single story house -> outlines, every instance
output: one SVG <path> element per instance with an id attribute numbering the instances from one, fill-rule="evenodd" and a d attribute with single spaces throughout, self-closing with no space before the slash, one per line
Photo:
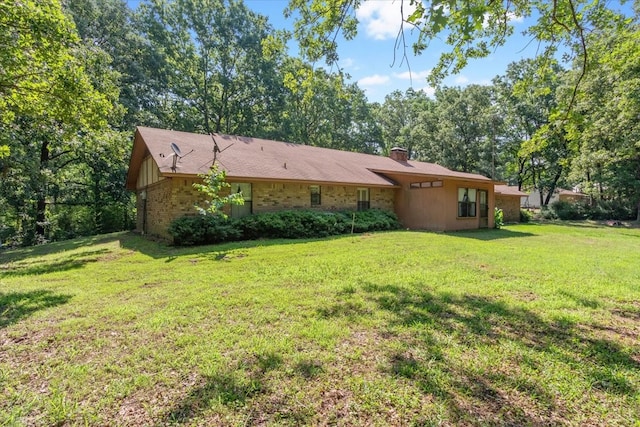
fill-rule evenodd
<path id="1" fill-rule="evenodd" d="M 143 127 L 138 127 L 135 134 L 126 185 L 127 189 L 135 191 L 137 200 L 137 231 L 168 239 L 167 229 L 172 220 L 181 216 L 198 214 L 193 206 L 203 197 L 192 185 L 201 179 L 198 175 L 207 173 L 213 163 L 225 171 L 233 192 L 241 191 L 245 201 L 244 206 L 230 206 L 228 212 L 232 217 L 285 209 L 354 210 L 377 208 L 395 212 L 402 224 L 407 228 L 443 231 L 494 227 L 494 181 L 481 175 L 453 171 L 435 164 L 408 160 L 406 149 L 393 148 L 389 157 L 351 152 L 255 138 L 218 134 L 206 135 Z"/>
<path id="2" fill-rule="evenodd" d="M 497 208 L 502 209 L 504 222 L 520 222 L 520 216 L 521 198 L 527 196 L 527 194 L 519 190 L 517 186 L 511 186 L 500 184 L 495 184 L 495 203 Z"/>
<path id="3" fill-rule="evenodd" d="M 589 196 L 576 190 L 556 188 L 549 201 L 549 205 L 557 201 L 565 201 L 569 203 L 574 203 L 581 202 L 585 203 L 589 201 Z M 541 201 L 541 195 L 539 190 L 533 189 L 530 193 L 526 194 L 521 200 L 521 206 L 527 208 L 540 208 L 548 193 L 543 192 Z"/>

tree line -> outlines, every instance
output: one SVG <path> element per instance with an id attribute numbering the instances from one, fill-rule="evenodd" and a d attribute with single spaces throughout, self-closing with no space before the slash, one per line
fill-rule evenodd
<path id="1" fill-rule="evenodd" d="M 133 11 L 124 0 L 47 0 L 33 1 L 0 0 L 0 158 L 0 243 L 29 244 L 131 228 L 134 220 L 134 202 L 124 187 L 134 127 L 140 125 L 194 132 L 220 132 L 384 155 L 395 145 L 407 148 L 412 159 L 434 162 L 456 170 L 478 173 L 525 188 L 534 187 L 546 192 L 561 186 L 578 186 L 598 201 L 615 202 L 633 210 L 640 199 L 640 143 L 638 123 L 640 112 L 640 34 L 637 21 L 610 13 L 585 38 L 590 54 L 588 63 L 578 60 L 567 68 L 548 56 L 513 63 L 488 86 L 439 87 L 433 98 L 420 91 L 392 92 L 380 103 L 369 103 L 363 90 L 342 71 L 314 66 L 308 59 L 289 56 L 286 46 L 294 34 L 272 28 L 267 18 L 249 9 L 241 0 L 145 0 Z"/>

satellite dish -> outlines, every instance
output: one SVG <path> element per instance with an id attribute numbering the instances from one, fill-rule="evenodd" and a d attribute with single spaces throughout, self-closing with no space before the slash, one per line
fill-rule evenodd
<path id="1" fill-rule="evenodd" d="M 182 154 L 180 149 L 176 143 L 172 142 L 171 142 L 170 146 L 172 150 L 178 157 L 182 157 Z"/>

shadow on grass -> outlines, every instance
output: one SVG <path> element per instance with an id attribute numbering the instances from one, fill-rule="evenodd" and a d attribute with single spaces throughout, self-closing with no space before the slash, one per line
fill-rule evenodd
<path id="1" fill-rule="evenodd" d="M 246 410 L 247 403 L 251 402 L 251 409 L 244 421 L 244 425 L 264 425 L 265 419 L 275 414 L 280 418 L 292 420 L 297 424 L 306 424 L 307 414 L 292 407 L 291 402 L 275 400 L 270 393 L 274 390 L 268 390 L 268 372 L 280 369 L 284 362 L 280 355 L 273 353 L 268 353 L 260 355 L 256 355 L 238 364 L 235 369 L 231 366 L 221 373 L 202 377 L 201 384 L 190 389 L 185 397 L 178 401 L 170 408 L 156 425 L 160 426 L 180 424 L 189 424 L 195 419 L 199 418 L 210 409 L 220 405 L 241 411 Z M 314 361 L 302 360 L 295 367 L 295 371 L 305 379 L 311 379 L 323 372 L 322 366 Z"/>
<path id="2" fill-rule="evenodd" d="M 0 293 L 0 329 L 4 328 L 19 321 L 24 318 L 27 317 L 40 310 L 64 304 L 70 300 L 71 296 L 67 295 L 55 294 L 47 290 L 38 290 L 29 292 Z"/>
<path id="3" fill-rule="evenodd" d="M 536 235 L 528 232 L 515 231 L 504 229 L 478 229 L 476 230 L 454 231 L 445 233 L 449 236 L 468 238 L 484 241 L 500 240 L 502 239 L 515 238 L 530 237 Z"/>
<path id="4" fill-rule="evenodd" d="M 577 407 L 567 408 L 567 402 L 576 406 L 577 398 L 559 393 L 556 386 L 549 386 L 548 369 L 567 369 L 564 373 L 552 374 L 551 381 L 567 381 L 566 376 L 581 378 L 589 391 L 599 395 L 599 399 L 628 399 L 632 401 L 639 391 L 634 383 L 640 364 L 615 338 L 616 333 L 622 336 L 626 330 L 613 331 L 613 335 L 597 334 L 598 328 L 574 323 L 565 319 L 549 320 L 532 311 L 483 296 L 469 295 L 436 294 L 423 289 L 387 285 L 365 284 L 363 296 L 379 308 L 392 315 L 387 325 L 389 340 L 396 342 L 388 349 L 386 366 L 381 369 L 390 375 L 406 378 L 426 394 L 446 405 L 450 422 L 466 424 L 530 425 L 553 424 L 562 419 L 569 419 Z M 451 358 L 449 350 L 452 346 L 464 352 Z M 587 308 L 599 307 L 592 301 L 582 301 Z M 591 417 L 599 412 L 597 405 L 589 409 Z"/>
<path id="5" fill-rule="evenodd" d="M 11 276 L 19 276 L 38 275 L 66 271 L 83 267 L 86 264 L 98 261 L 98 256 L 110 252 L 106 249 L 100 249 L 91 251 L 79 252 L 65 256 L 65 257 L 52 260 L 44 260 L 40 259 L 35 262 L 29 262 L 22 260 L 2 265 L 0 265 L 0 276 L 10 277 Z"/>
<path id="6" fill-rule="evenodd" d="M 49 243 L 42 245 L 28 247 L 24 248 L 8 249 L 4 249 L 0 250 L 0 265 L 7 263 L 18 262 L 27 258 L 43 256 L 65 252 L 74 250 L 91 245 L 107 243 L 118 241 L 123 236 L 130 233 L 121 232 L 80 238 L 58 242 Z"/>
<path id="7" fill-rule="evenodd" d="M 198 246 L 186 246 L 182 247 L 174 246 L 162 241 L 154 241 L 133 233 L 127 233 L 120 238 L 120 247 L 142 253 L 155 259 L 167 258 L 165 262 L 171 263 L 179 256 L 197 255 L 217 261 L 227 260 L 228 254 L 239 249 L 244 249 L 258 247 L 304 244 L 309 242 L 324 241 L 365 236 L 365 234 L 343 235 L 330 236 L 321 238 L 301 239 L 273 239 L 247 240 Z"/>
<path id="8" fill-rule="evenodd" d="M 188 394 L 168 411 L 158 426 L 163 426 L 169 424 L 186 424 L 216 404 L 233 407 L 241 407 L 252 397 L 261 392 L 263 385 L 259 379 L 249 379 L 240 377 L 237 371 L 231 371 L 223 373 L 204 377 L 203 384 L 190 390 Z"/>

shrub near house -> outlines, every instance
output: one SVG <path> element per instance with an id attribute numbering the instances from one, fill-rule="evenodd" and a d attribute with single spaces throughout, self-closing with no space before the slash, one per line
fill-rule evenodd
<path id="1" fill-rule="evenodd" d="M 372 209 L 367 211 L 351 212 L 328 212 L 308 210 L 282 211 L 265 213 L 248 216 L 238 219 L 230 219 L 219 216 L 202 215 L 196 216 L 185 216 L 173 221 L 168 229 L 176 245 L 192 245 L 216 243 L 239 240 L 266 238 L 282 238 L 291 239 L 325 237 L 353 232 L 358 233 L 373 231 L 393 230 L 400 228 L 400 224 L 394 214 L 386 211 Z"/>

